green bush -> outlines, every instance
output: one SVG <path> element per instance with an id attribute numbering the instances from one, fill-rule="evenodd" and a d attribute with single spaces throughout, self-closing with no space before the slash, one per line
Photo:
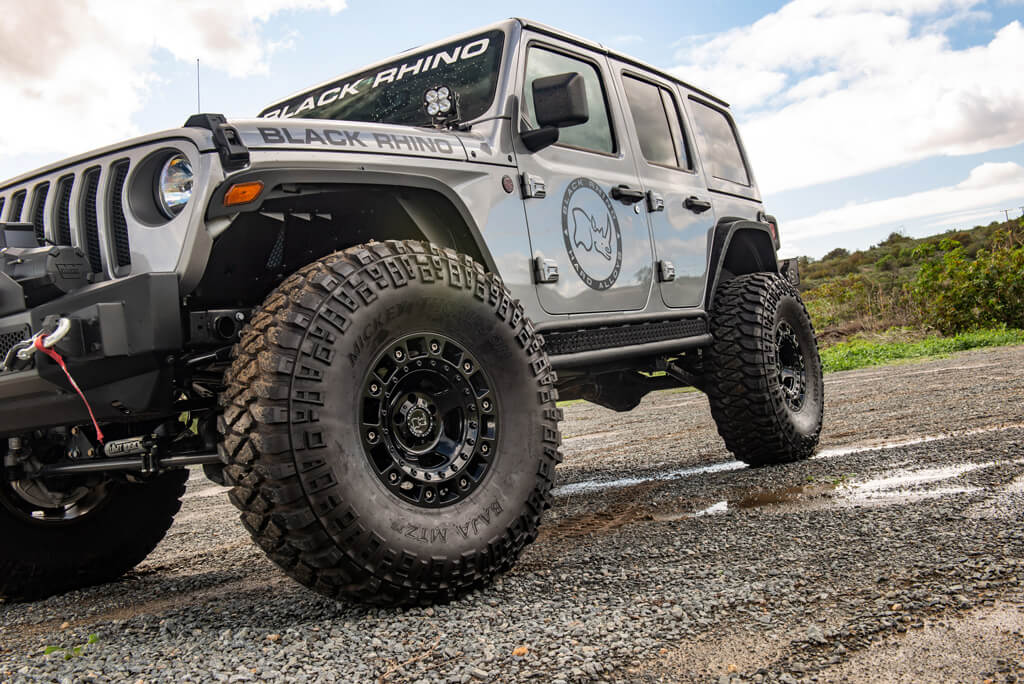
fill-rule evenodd
<path id="1" fill-rule="evenodd" d="M 821 350 L 822 367 L 825 372 L 839 371 L 884 364 L 903 359 L 933 357 L 974 348 L 1024 344 L 1024 330 L 1000 329 L 979 330 L 950 337 L 930 337 L 914 342 L 875 342 L 858 337 Z"/>
<path id="2" fill-rule="evenodd" d="M 899 269 L 899 264 L 892 254 L 887 254 L 877 261 L 875 265 L 877 270 L 882 271 L 895 271 Z"/>
<path id="3" fill-rule="evenodd" d="M 1002 231 L 995 234 L 990 249 L 979 249 L 973 260 L 959 241 L 948 238 L 919 247 L 915 253 L 923 262 L 909 289 L 923 323 L 947 334 L 992 326 L 1024 327 L 1024 242 L 1020 233 L 1013 231 Z"/>
<path id="4" fill-rule="evenodd" d="M 906 324 L 912 317 L 912 305 L 901 284 L 892 276 L 857 274 L 830 280 L 802 295 L 817 331 L 851 322 L 872 319 L 886 322 L 885 326 Z"/>

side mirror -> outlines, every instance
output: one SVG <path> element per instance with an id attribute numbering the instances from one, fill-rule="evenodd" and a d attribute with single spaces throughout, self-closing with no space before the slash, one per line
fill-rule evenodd
<path id="1" fill-rule="evenodd" d="M 533 108 L 540 129 L 523 132 L 521 136 L 525 145 L 531 152 L 535 152 L 558 141 L 559 134 L 557 129 L 586 123 L 589 119 L 585 85 L 583 77 L 577 73 L 564 73 L 536 79 L 532 84 Z"/>

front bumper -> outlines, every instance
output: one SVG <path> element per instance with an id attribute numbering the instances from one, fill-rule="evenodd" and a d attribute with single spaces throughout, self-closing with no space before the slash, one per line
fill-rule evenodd
<path id="1" fill-rule="evenodd" d="M 168 411 L 171 393 L 159 391 L 171 382 L 172 368 L 166 361 L 167 355 L 183 348 L 183 333 L 178 278 L 173 272 L 130 276 L 89 286 L 23 312 L 0 319 L 0 352 L 5 354 L 7 349 L 25 336 L 42 329 L 46 317 L 61 316 L 73 322 L 71 331 L 55 348 L 65 359 L 76 381 L 86 394 L 99 420 L 119 420 Z M 86 410 L 58 367 L 46 357 L 36 353 L 34 368 L 0 373 L 0 436 L 18 431 L 88 421 Z"/>

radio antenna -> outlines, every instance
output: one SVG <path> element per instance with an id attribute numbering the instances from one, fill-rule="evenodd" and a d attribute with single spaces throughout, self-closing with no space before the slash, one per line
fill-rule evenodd
<path id="1" fill-rule="evenodd" d="M 197 113 L 201 113 L 202 109 L 201 110 L 200 75 L 200 61 L 198 57 L 196 60 L 196 78 L 197 100 Z"/>

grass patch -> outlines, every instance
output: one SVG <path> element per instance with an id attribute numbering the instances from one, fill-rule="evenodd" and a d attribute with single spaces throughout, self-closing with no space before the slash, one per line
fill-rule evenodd
<path id="1" fill-rule="evenodd" d="M 951 337 L 932 336 L 916 341 L 889 341 L 879 342 L 858 338 L 837 344 L 821 351 L 823 371 L 830 372 L 880 365 L 904 359 L 914 359 L 947 355 L 955 352 L 976 348 L 1024 344 L 1024 329 L 987 329 L 957 334 Z"/>

